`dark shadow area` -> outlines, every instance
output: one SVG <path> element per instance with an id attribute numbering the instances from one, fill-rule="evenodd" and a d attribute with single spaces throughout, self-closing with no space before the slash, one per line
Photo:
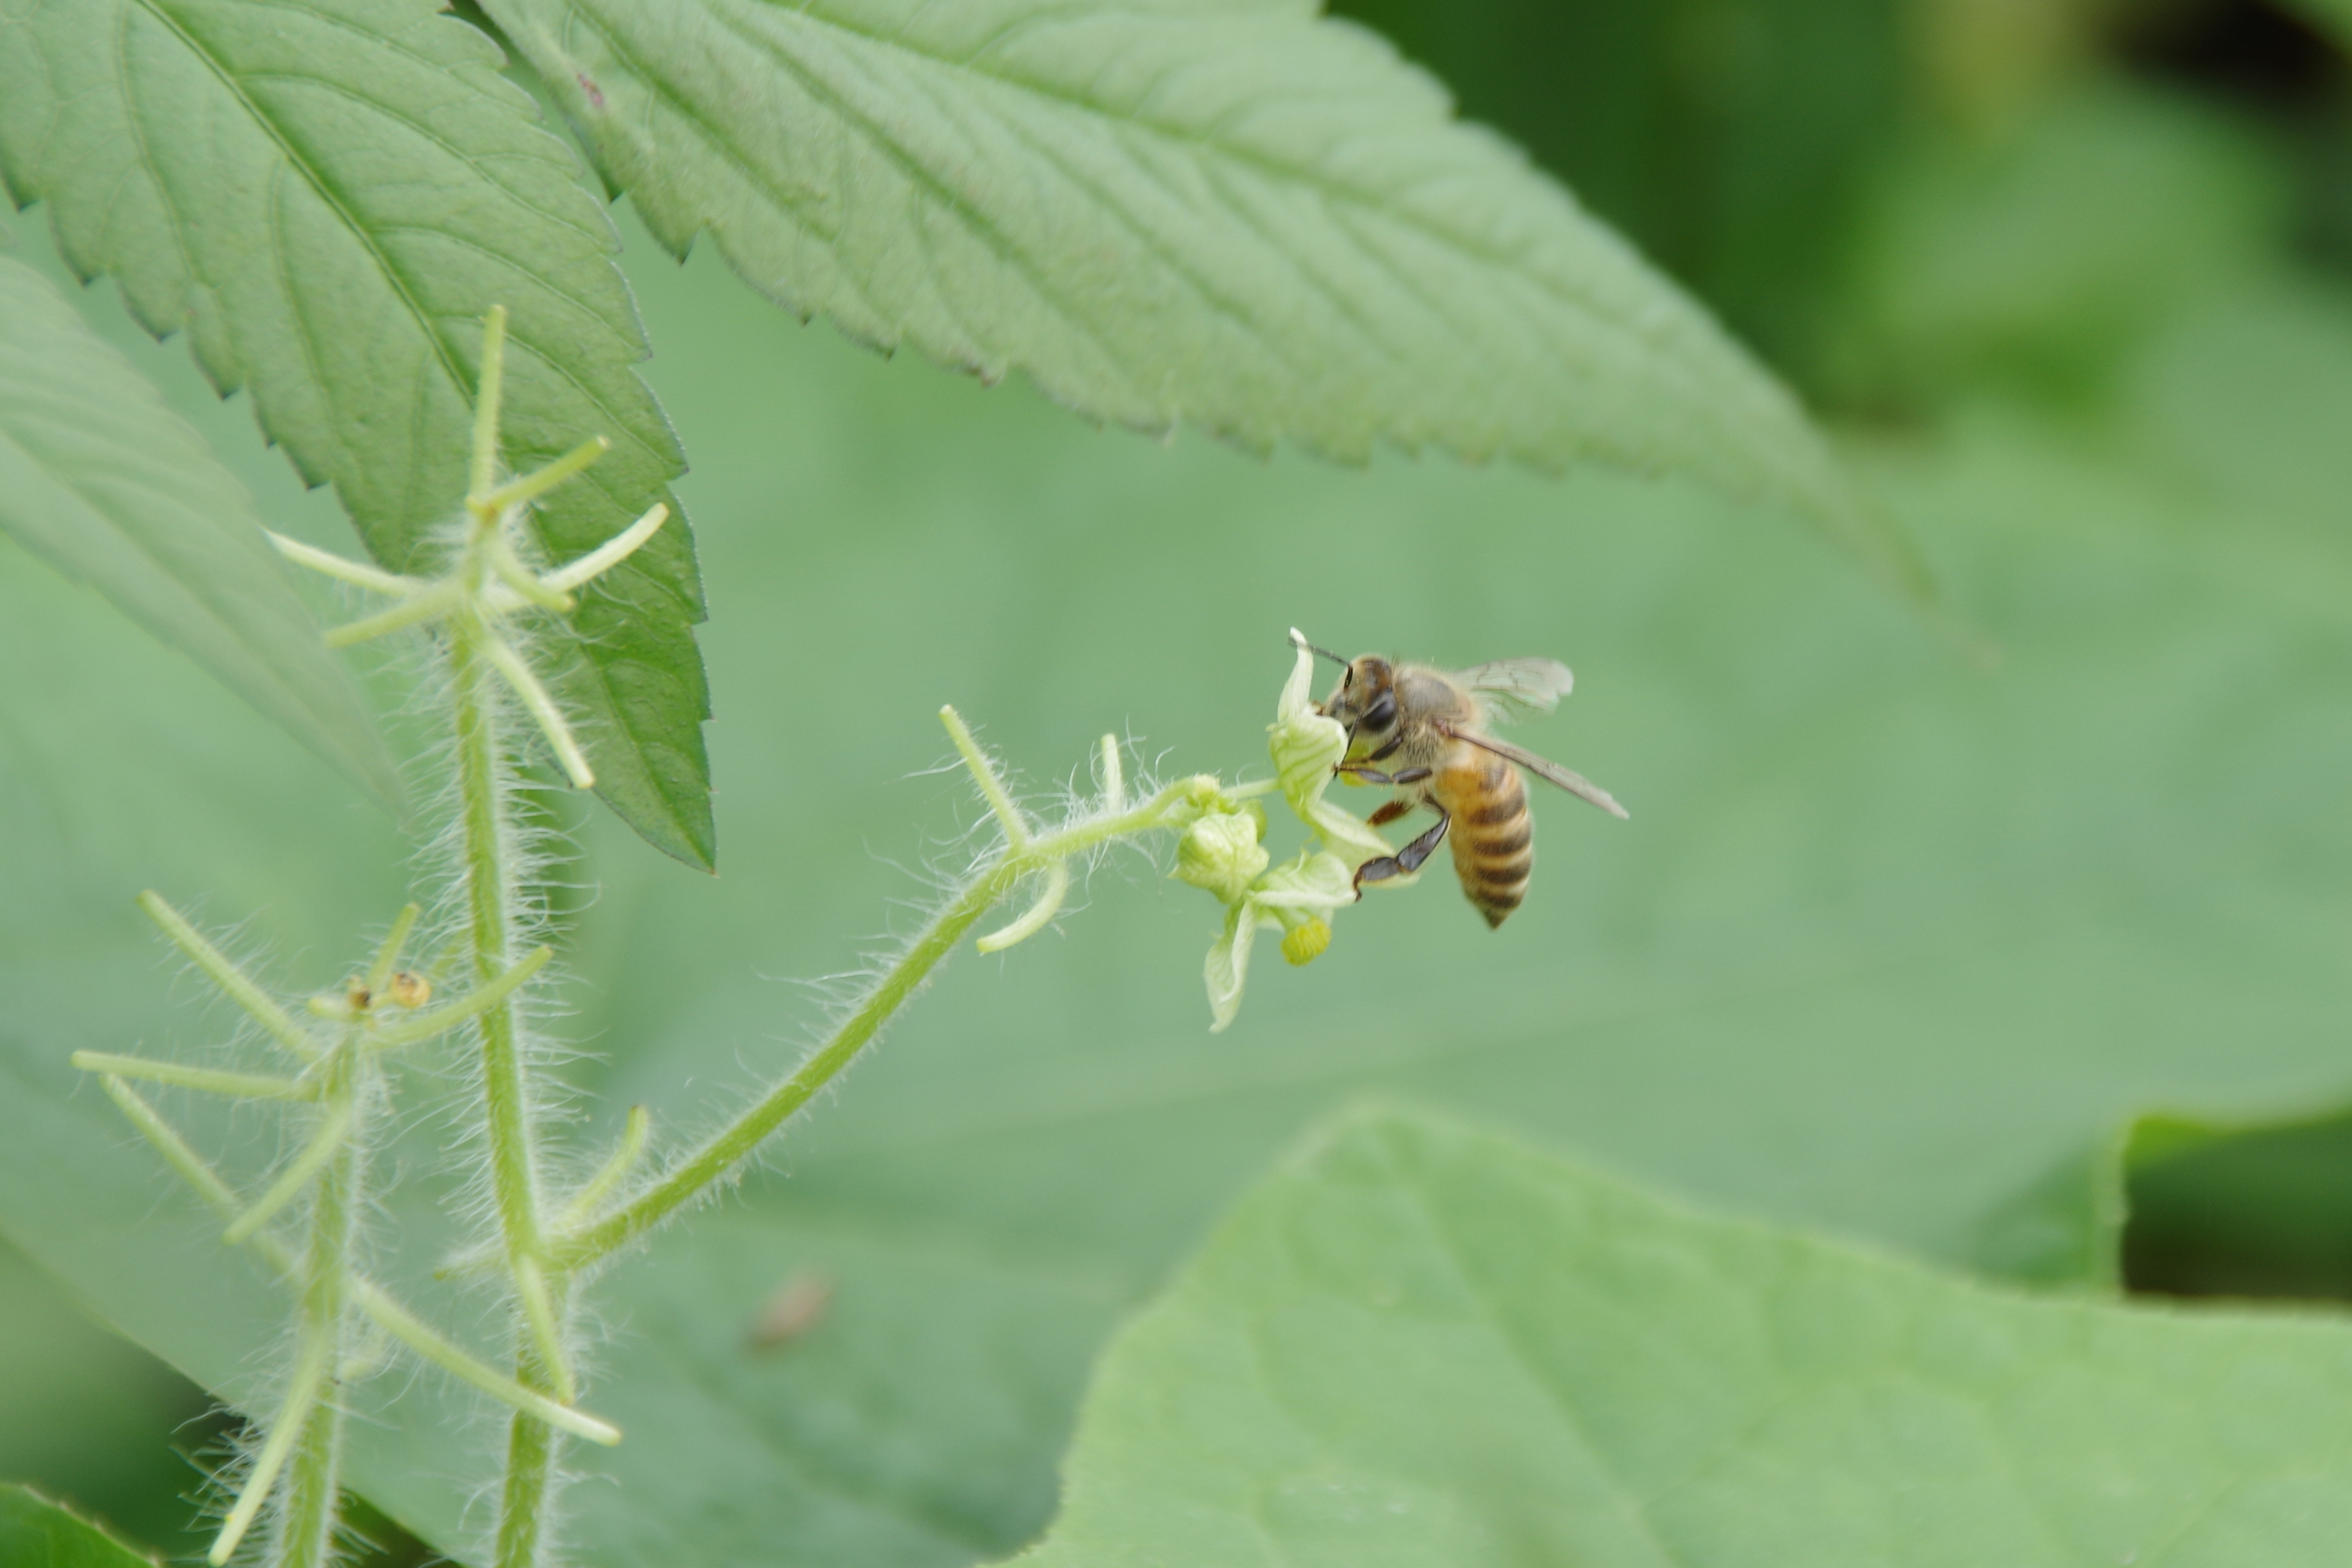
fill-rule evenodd
<path id="1" fill-rule="evenodd" d="M 2131 1213 L 2122 1248 L 2125 1278 L 2132 1291 L 2171 1296 L 2352 1300 L 2352 1114 L 2233 1136 L 2168 1158 L 2132 1173 L 2129 1185 Z"/>

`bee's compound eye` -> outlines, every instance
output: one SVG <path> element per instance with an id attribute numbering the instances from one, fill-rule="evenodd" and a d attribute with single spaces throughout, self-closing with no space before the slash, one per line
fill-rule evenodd
<path id="1" fill-rule="evenodd" d="M 1396 703 L 1393 693 L 1384 692 L 1364 709 L 1361 721 L 1375 729 L 1386 728 L 1395 720 L 1396 713 Z"/>

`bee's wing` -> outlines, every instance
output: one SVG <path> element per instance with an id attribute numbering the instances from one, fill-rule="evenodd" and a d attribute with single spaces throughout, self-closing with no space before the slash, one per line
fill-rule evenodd
<path id="1" fill-rule="evenodd" d="M 1554 710 L 1560 699 L 1573 689 L 1573 674 L 1567 666 L 1550 659 L 1514 659 L 1482 663 L 1456 672 L 1452 678 L 1475 691 L 1502 699 L 1505 704 L 1545 712 Z"/>
<path id="2" fill-rule="evenodd" d="M 1617 817 L 1625 818 L 1630 815 L 1607 792 L 1575 772 L 1528 751 L 1486 734 L 1466 731 L 1454 726 L 1441 724 L 1444 733 L 1509 760 L 1542 779 L 1571 793 Z"/>

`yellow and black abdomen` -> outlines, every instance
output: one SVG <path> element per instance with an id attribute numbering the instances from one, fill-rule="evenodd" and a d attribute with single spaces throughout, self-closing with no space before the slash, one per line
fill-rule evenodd
<path id="1" fill-rule="evenodd" d="M 1493 927 L 1498 927 L 1524 900 L 1533 864 L 1532 819 L 1524 784 L 1516 768 L 1500 758 L 1457 741 L 1445 764 L 1431 782 L 1434 802 L 1450 814 L 1449 838 L 1455 867 L 1465 895 Z"/>

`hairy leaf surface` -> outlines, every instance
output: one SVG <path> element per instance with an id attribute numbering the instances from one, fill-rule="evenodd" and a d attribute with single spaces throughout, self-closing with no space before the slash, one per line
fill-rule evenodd
<path id="1" fill-rule="evenodd" d="M 1319 18 L 1315 4 L 1115 3 L 700 0 L 490 0 L 485 8 L 539 70 L 616 182 L 674 252 L 707 230 L 742 276 L 798 315 L 823 314 L 886 352 L 904 345 L 991 380 L 1017 369 L 1080 414 L 1157 432 L 1184 422 L 1261 448 L 1287 441 L 1353 461 L 1385 442 L 1558 468 L 1588 454 L 1647 469 L 1695 472 L 1793 507 L 1906 585 L 1916 570 L 1899 538 L 1853 492 L 1791 399 L 1698 309 L 1500 138 L 1455 121 L 1446 92 L 1368 30 Z"/>
<path id="2" fill-rule="evenodd" d="M 333 483 L 372 555 L 398 570 L 431 559 L 431 538 L 463 497 L 480 318 L 496 303 L 511 311 L 506 455 L 520 469 L 602 433 L 614 448 L 593 471 L 551 497 L 536 520 L 548 556 L 564 560 L 599 544 L 659 499 L 682 466 L 674 437 L 633 367 L 646 352 L 632 304 L 612 260 L 612 234 L 563 144 L 543 130 L 483 36 L 422 0 L 98 0 L 40 4 L 0 19 L 0 179 L 19 204 L 46 202 L 59 245 L 77 274 L 116 276 L 137 318 L 157 335 L 183 329 L 218 389 L 250 391 L 262 428 L 313 482 Z M 681 518 L 586 598 L 562 648 L 561 694 L 579 713 L 602 795 L 654 844 L 695 864 L 710 863 L 712 840 L 701 724 L 709 709 L 692 628 L 702 612 L 691 542 Z"/>
<path id="3" fill-rule="evenodd" d="M 94 336 L 45 279 L 17 260 L 0 256 L 0 529 L 67 574 L 87 581 L 154 635 L 178 648 L 311 748 L 388 803 L 399 800 L 400 786 L 374 721 L 267 541 L 244 490 L 145 379 Z"/>

